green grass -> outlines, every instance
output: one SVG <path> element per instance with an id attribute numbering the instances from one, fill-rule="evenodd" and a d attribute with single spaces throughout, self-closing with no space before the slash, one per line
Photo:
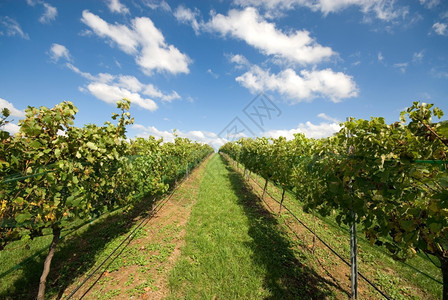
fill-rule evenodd
<path id="1" fill-rule="evenodd" d="M 295 238 L 286 226 L 293 218 L 286 213 L 277 215 L 267 211 L 239 174 L 226 164 L 219 156 L 215 155 L 208 164 L 186 230 L 186 244 L 178 261 L 169 275 L 170 299 L 283 299 L 344 298 L 348 296 L 346 290 L 334 283 L 323 278 L 322 265 L 331 273 L 333 267 L 344 265 L 333 254 L 319 248 L 313 253 L 307 249 L 312 240 L 311 234 Z M 96 263 L 108 255 L 136 225 L 135 218 L 149 208 L 144 203 L 132 211 L 116 211 L 80 228 L 62 240 L 54 257 L 47 288 L 47 297 L 56 298 L 64 289 L 80 280 L 95 267 Z M 359 270 L 395 299 L 439 299 L 441 295 L 441 285 L 432 279 L 441 281 L 441 272 L 424 257 L 418 256 L 404 263 L 393 260 L 385 249 L 370 245 L 360 233 L 359 238 Z M 160 237 L 160 243 L 132 245 L 107 267 L 109 273 L 128 266 L 138 266 L 137 271 L 121 282 L 114 282 L 116 288 L 103 293 L 100 288 L 91 292 L 90 298 L 107 299 L 114 296 L 139 297 L 146 289 L 157 290 L 149 273 L 151 267 L 159 274 L 167 272 L 162 266 L 174 249 L 173 241 L 182 228 L 173 223 L 162 227 L 157 233 Z M 0 299 L 32 299 L 36 296 L 38 283 L 51 235 L 34 239 L 28 248 L 20 241 L 9 244 L 5 250 L 0 252 Z M 296 215 L 312 228 L 316 228 L 318 234 L 348 260 L 349 254 L 348 229 L 337 225 L 333 216 L 324 218 L 317 216 L 315 225 L 312 215 L 304 213 L 301 208 L 301 203 L 288 193 L 285 203 Z M 279 200 L 281 191 L 270 183 L 269 192 Z M 102 277 L 97 285 L 110 285 L 111 277 Z M 135 239 L 143 239 L 147 233 L 143 230 L 137 230 Z M 371 289 L 367 293 L 371 298 L 380 298 L 378 293 Z M 253 176 L 262 185 L 263 179 Z M 429 276 L 422 275 L 415 270 L 420 270 Z M 81 221 L 73 226 L 82 225 Z"/>
<path id="2" fill-rule="evenodd" d="M 393 259 L 385 248 L 373 245 L 368 242 L 362 232 L 358 232 L 358 244 L 359 252 L 358 256 L 359 271 L 365 275 L 376 284 L 385 292 L 394 299 L 440 299 L 442 295 L 442 277 L 440 269 L 436 267 L 422 254 L 415 257 L 404 262 L 398 261 Z M 336 221 L 334 216 L 323 217 L 316 214 L 316 224 L 312 215 L 305 213 L 302 209 L 302 204 L 292 193 L 287 192 L 284 204 L 300 219 L 311 228 L 315 228 L 317 234 L 321 237 L 348 261 L 350 260 L 349 230 L 347 226 L 339 226 Z M 268 192 L 278 200 L 281 199 L 281 190 L 271 183 L 268 186 Z M 284 223 L 284 221 L 293 218 L 283 210 L 279 220 Z M 252 174 L 251 178 L 263 186 L 265 180 L 257 175 Z M 375 291 L 370 288 L 370 294 L 374 297 L 382 297 Z M 334 261 L 341 261 L 331 254 L 328 258 Z M 421 289 L 421 292 L 417 295 L 414 287 Z M 312 235 L 308 234 L 308 243 L 310 243 Z M 274 207 L 277 212 L 279 207 Z M 360 277 L 358 281 L 364 281 Z"/>
<path id="3" fill-rule="evenodd" d="M 136 225 L 136 218 L 151 209 L 150 199 L 139 203 L 131 210 L 120 209 L 105 214 L 93 222 L 85 224 L 80 220 L 74 222 L 70 228 L 62 232 L 63 239 L 58 245 L 53 259 L 47 284 L 46 297 L 58 297 L 62 291 L 75 282 L 76 278 L 93 269 L 98 261 L 108 255 Z M 0 299 L 36 299 L 38 284 L 52 236 L 47 234 L 46 236 L 36 238 L 27 244 L 21 241 L 10 243 L 0 254 Z M 147 264 L 142 256 L 136 255 L 128 263 Z M 121 256 L 110 265 L 110 269 L 117 268 L 122 261 Z M 141 237 L 144 233 L 140 230 L 136 232 L 135 238 Z"/>
<path id="4" fill-rule="evenodd" d="M 220 156 L 215 155 L 207 167 L 206 174 L 198 192 L 197 201 L 187 225 L 186 244 L 178 261 L 170 274 L 169 281 L 171 292 L 169 299 L 310 299 L 332 297 L 331 284 L 299 260 L 300 254 L 295 253 L 293 246 L 283 230 L 279 230 L 278 222 L 260 203 L 254 194 L 245 189 L 241 176 L 226 165 Z"/>
<path id="5" fill-rule="evenodd" d="M 79 271 L 83 270 L 79 261 L 83 260 L 85 266 L 92 262 L 91 257 L 85 250 L 94 250 L 90 253 L 95 253 L 103 248 L 106 241 L 106 237 L 112 237 L 131 227 L 131 218 L 136 216 L 136 211 L 126 213 L 123 209 L 117 209 L 100 217 L 92 222 L 86 222 L 82 220 L 75 220 L 68 229 L 62 231 L 62 238 L 52 262 L 52 269 L 50 272 L 50 277 L 47 282 L 53 282 L 55 277 L 51 273 L 60 272 L 58 279 L 63 286 L 70 281 L 74 269 Z M 8 244 L 0 254 L 0 299 L 34 299 L 37 294 L 37 288 L 40 276 L 42 272 L 43 262 L 48 252 L 48 248 L 52 239 L 51 230 L 46 230 L 43 237 L 38 237 L 27 243 L 25 243 L 19 240 Z M 51 286 L 46 288 L 49 294 L 53 294 L 58 293 Z M 89 247 L 84 247 L 87 242 Z M 98 238 L 93 239 L 94 236 Z"/>

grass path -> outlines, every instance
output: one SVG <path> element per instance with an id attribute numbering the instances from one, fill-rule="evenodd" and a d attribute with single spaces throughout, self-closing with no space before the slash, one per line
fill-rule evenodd
<path id="1" fill-rule="evenodd" d="M 278 214 L 279 206 L 267 194 L 264 201 L 259 200 L 263 190 L 253 180 L 247 181 L 242 178 L 242 170 L 237 170 L 218 155 L 214 155 L 208 166 L 197 196 L 197 200 L 186 228 L 186 243 L 182 250 L 182 254 L 169 275 L 169 284 L 171 293 L 167 299 L 348 299 L 350 295 L 350 268 L 343 263 L 320 242 L 313 243 L 313 235 L 286 213 Z M 403 265 L 391 259 L 381 248 L 364 245 L 362 238 L 359 250 L 360 270 L 393 299 L 436 299 L 441 286 L 409 268 L 405 271 Z M 285 202 L 303 220 L 316 231 L 329 243 L 345 256 L 348 252 L 348 234 L 331 220 L 321 220 L 303 212 L 298 201 L 289 197 Z M 381 299 L 381 295 L 360 278 L 358 291 L 360 299 Z M 437 278 L 428 262 L 418 261 L 429 269 L 419 267 Z M 282 192 L 271 186 L 269 191 L 279 197 Z M 263 184 L 257 176 L 252 177 Z"/>
<path id="2" fill-rule="evenodd" d="M 197 193 L 209 158 L 203 164 L 192 172 L 188 178 L 168 198 L 156 215 L 137 231 L 133 239 L 113 262 L 108 265 L 100 278 L 93 278 L 98 281 L 87 291 L 92 284 L 92 279 L 76 293 L 75 300 L 85 294 L 84 299 L 164 299 L 168 293 L 168 284 L 167 275 L 180 253 L 180 247 L 184 244 L 185 226 L 189 218 L 191 210 L 195 202 Z M 109 243 L 104 251 L 97 256 L 96 261 L 102 261 L 123 239 L 123 235 Z M 84 276 L 80 276 L 64 293 L 66 297 L 84 278 L 90 272 L 86 272 Z"/>
<path id="3" fill-rule="evenodd" d="M 250 182 L 243 180 L 240 170 L 236 170 L 219 155 L 215 154 L 192 172 L 188 180 L 184 181 L 152 219 L 138 230 L 131 242 L 114 261 L 101 269 L 102 274 L 92 280 L 75 295 L 74 300 L 85 294 L 84 299 L 343 299 L 349 298 L 349 269 L 319 243 L 314 244 L 312 236 L 285 213 L 278 214 L 278 205 L 267 196 L 264 202 L 260 201 L 261 190 L 253 180 L 263 183 L 256 175 Z M 83 227 L 75 234 L 63 242 L 55 257 L 55 267 L 49 281 L 48 299 L 64 299 L 123 239 L 137 224 L 148 207 L 141 207 L 129 212 L 118 211 L 105 218 Z M 361 269 L 394 299 L 437 299 L 428 281 L 414 272 L 409 275 L 376 250 L 372 252 L 361 243 L 360 253 Z M 32 268 L 41 266 L 42 258 L 38 257 L 18 271 L 8 271 L 1 281 L 0 299 L 33 299 L 36 280 Z M 315 219 L 301 211 L 299 203 L 291 196 L 284 201 L 302 219 L 309 225 L 316 226 L 318 233 L 341 253 L 347 253 L 347 234 L 329 220 Z M 360 299 L 381 299 L 378 294 L 360 281 Z M 277 198 L 281 191 L 270 185 L 269 192 Z M 8 264 L 5 270 L 12 269 Z"/>
<path id="4" fill-rule="evenodd" d="M 320 299 L 333 296 L 336 286 L 319 275 L 300 260 L 300 253 L 296 253 L 295 248 L 272 214 L 263 207 L 255 195 L 246 188 L 240 175 L 227 166 L 219 155 L 215 155 L 208 166 L 198 194 L 198 198 L 187 226 L 186 243 L 181 256 L 171 272 L 169 279 L 171 291 L 170 299 Z"/>

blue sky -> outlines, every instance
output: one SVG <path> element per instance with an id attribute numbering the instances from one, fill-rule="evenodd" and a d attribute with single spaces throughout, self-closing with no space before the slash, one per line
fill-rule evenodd
<path id="1" fill-rule="evenodd" d="M 132 100 L 131 113 L 135 118 L 135 124 L 128 129 L 128 137 L 153 135 L 171 140 L 173 128 L 180 135 L 211 144 L 216 147 L 239 136 L 291 136 L 296 132 L 303 132 L 309 137 L 325 137 L 338 130 L 338 123 L 349 116 L 367 119 L 373 116 L 384 116 L 388 122 L 398 121 L 399 112 L 416 100 L 434 103 L 448 114 L 448 2 L 440 0 L 395 1 L 391 0 L 270 0 L 193 1 L 110 0 L 86 1 L 1 0 L 0 8 L 0 106 L 12 109 L 14 121 L 5 128 L 14 133 L 27 105 L 51 107 L 64 100 L 72 101 L 79 109 L 75 122 L 79 126 L 88 123 L 103 124 L 116 111 L 114 103 L 123 96 Z"/>

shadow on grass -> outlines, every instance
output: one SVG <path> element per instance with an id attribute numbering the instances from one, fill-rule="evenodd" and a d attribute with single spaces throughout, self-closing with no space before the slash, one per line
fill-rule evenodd
<path id="1" fill-rule="evenodd" d="M 46 298 L 54 297 L 61 298 L 64 291 L 79 277 L 83 275 L 88 271 L 97 263 L 96 256 L 104 250 L 109 242 L 118 237 L 127 233 L 133 225 L 137 222 L 137 218 L 150 211 L 153 202 L 150 198 L 135 204 L 134 208 L 127 212 L 117 212 L 98 220 L 91 224 L 79 229 L 79 231 L 65 238 L 57 247 L 51 266 L 49 277 L 47 279 Z M 12 287 L 0 294 L 0 299 L 35 299 L 37 295 L 38 286 L 43 267 L 43 264 L 49 248 L 45 248 L 33 255 L 21 268 L 21 275 L 14 279 Z M 1 281 L 8 280 L 5 276 Z"/>
<path id="2" fill-rule="evenodd" d="M 279 228 L 278 220 L 263 206 L 260 200 L 248 187 L 244 182 L 243 177 L 233 169 L 223 157 L 221 158 L 228 171 L 228 176 L 233 189 L 238 196 L 239 202 L 248 218 L 250 228 L 249 233 L 253 240 L 248 245 L 254 252 L 253 261 L 266 269 L 267 273 L 264 283 L 266 289 L 270 291 L 272 295 L 267 299 L 323 299 L 333 295 L 332 290 L 338 290 L 346 294 L 345 290 L 322 277 L 309 267 L 300 261 L 297 256 L 306 261 L 306 256 L 295 253 L 292 245 L 286 233 Z"/>
<path id="3" fill-rule="evenodd" d="M 407 261 L 396 260 L 391 257 L 391 253 L 384 247 L 373 246 L 366 238 L 363 234 L 358 234 L 358 247 L 365 247 L 370 254 L 371 251 L 375 258 L 381 257 L 383 255 L 393 261 L 393 264 L 398 264 L 401 268 L 406 268 L 407 272 L 416 272 L 426 279 L 430 280 L 430 284 L 438 284 L 443 285 L 441 277 L 440 270 L 436 270 L 438 277 L 430 274 L 429 269 L 423 271 L 414 266 L 413 263 L 418 264 L 423 262 L 427 264 L 434 265 L 430 258 L 426 256 L 421 252 L 417 252 L 417 257 L 412 258 Z M 322 216 L 318 214 L 315 216 L 320 219 L 325 224 L 332 228 L 332 232 L 338 232 L 338 236 L 344 233 L 348 236 L 350 234 L 349 227 L 344 224 L 339 225 L 335 220 L 335 216 Z M 281 187 L 269 180 L 270 186 L 268 190 L 273 186 L 277 195 L 281 192 Z M 388 263 L 384 261 L 379 262 L 383 267 L 388 267 L 392 265 Z M 287 197 L 295 198 L 293 191 L 287 191 Z M 300 205 L 304 205 L 303 201 L 296 199 Z M 259 185 L 264 183 L 256 179 L 254 179 Z M 437 289 L 437 285 L 435 289 L 427 289 L 433 293 Z M 418 286 L 425 288 L 424 285 L 416 284 Z M 377 259 L 375 259 L 374 263 L 378 263 Z M 417 261 L 417 259 L 421 259 L 422 261 Z M 391 241 L 390 237 L 386 238 Z"/>

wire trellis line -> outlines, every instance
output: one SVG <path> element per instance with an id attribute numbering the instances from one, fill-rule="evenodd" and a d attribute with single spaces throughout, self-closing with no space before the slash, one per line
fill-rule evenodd
<path id="1" fill-rule="evenodd" d="M 340 259 L 348 266 L 350 267 L 351 265 L 347 260 L 343 258 L 340 254 L 329 245 L 318 235 L 311 229 L 292 212 L 286 205 L 282 204 L 282 207 L 286 210 L 287 210 L 289 214 L 305 228 L 310 232 L 324 245 L 334 254 Z M 378 292 L 386 299 L 391 300 L 391 298 L 382 291 L 370 280 L 361 273 L 358 270 L 358 275 L 363 279 Z M 266 190 L 266 194 L 273 200 L 279 204 L 282 203 L 276 199 Z M 252 178 L 251 178 L 249 173 L 249 178 L 255 183 L 262 189 L 264 188 L 256 181 Z M 267 204 L 264 199 L 260 199 L 266 204 Z"/>

